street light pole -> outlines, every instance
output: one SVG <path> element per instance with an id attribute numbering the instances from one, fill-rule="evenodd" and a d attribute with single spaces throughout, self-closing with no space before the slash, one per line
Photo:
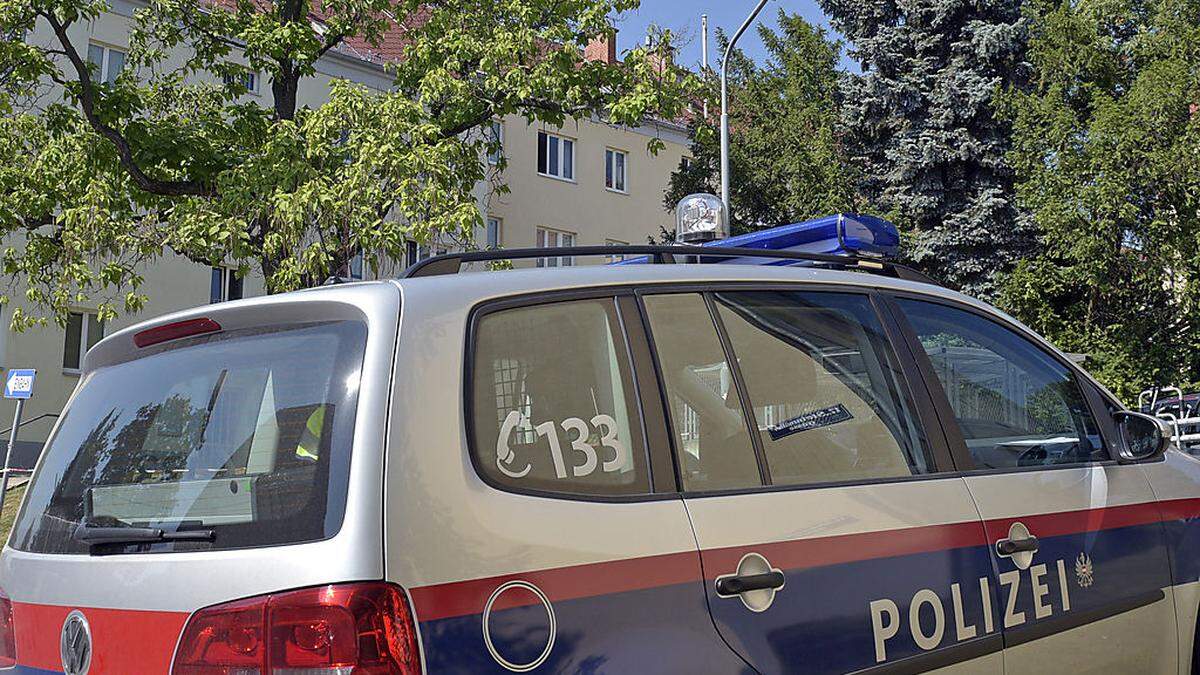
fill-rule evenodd
<path id="1" fill-rule="evenodd" d="M 728 219 L 731 215 L 729 189 L 729 138 L 727 88 L 727 71 L 728 59 L 737 41 L 751 24 L 765 5 L 768 0 L 759 0 L 757 5 L 734 35 L 726 47 L 721 64 L 721 107 L 720 126 L 721 198 Z"/>

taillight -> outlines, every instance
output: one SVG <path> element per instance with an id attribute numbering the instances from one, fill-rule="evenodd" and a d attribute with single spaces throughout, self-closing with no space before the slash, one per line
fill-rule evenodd
<path id="1" fill-rule="evenodd" d="M 416 675 L 420 669 L 415 623 L 403 590 L 383 581 L 322 586 L 241 600 L 200 610 L 188 620 L 172 666 L 172 675 Z"/>
<path id="2" fill-rule="evenodd" d="M 175 322 L 143 330 L 133 335 L 133 341 L 137 347 L 142 348 L 180 338 L 217 332 L 223 328 L 215 321 L 208 318 L 198 318 Z"/>
<path id="3" fill-rule="evenodd" d="M 16 665 L 16 651 L 12 602 L 5 592 L 0 588 L 0 668 L 8 668 Z"/>

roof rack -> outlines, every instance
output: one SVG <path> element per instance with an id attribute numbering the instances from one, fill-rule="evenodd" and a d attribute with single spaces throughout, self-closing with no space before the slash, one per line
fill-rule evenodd
<path id="1" fill-rule="evenodd" d="M 903 265 L 880 259 L 848 255 L 737 247 L 666 245 L 606 245 L 600 246 L 552 247 L 508 249 L 451 253 L 435 256 L 415 263 L 402 274 L 400 278 L 413 278 L 457 274 L 465 263 L 543 258 L 630 255 L 648 256 L 650 261 L 657 264 L 671 264 L 679 262 L 707 262 L 712 258 L 767 258 L 782 261 L 808 262 L 841 269 L 867 272 L 906 280 L 939 285 L 935 280 L 920 272 Z"/>

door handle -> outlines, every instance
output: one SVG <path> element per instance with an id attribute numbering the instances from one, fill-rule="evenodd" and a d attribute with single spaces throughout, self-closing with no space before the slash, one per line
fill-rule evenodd
<path id="1" fill-rule="evenodd" d="M 1017 553 L 1026 552 L 1032 553 L 1038 551 L 1039 543 L 1037 537 L 1030 535 L 1028 537 L 1019 539 L 1008 538 L 997 541 L 996 546 L 997 553 L 1002 556 L 1010 556 Z"/>
<path id="2" fill-rule="evenodd" d="M 765 612 L 773 603 L 777 592 L 784 587 L 786 579 L 782 569 L 773 567 L 765 557 L 755 552 L 749 552 L 742 557 L 733 573 L 716 577 L 714 586 L 717 596 L 724 598 L 739 598 L 742 604 L 752 612 Z"/>
<path id="3" fill-rule="evenodd" d="M 720 596 L 732 596 L 752 591 L 770 589 L 777 590 L 783 587 L 785 580 L 784 574 L 778 570 L 763 573 L 721 577 L 716 580 L 716 590 Z"/>

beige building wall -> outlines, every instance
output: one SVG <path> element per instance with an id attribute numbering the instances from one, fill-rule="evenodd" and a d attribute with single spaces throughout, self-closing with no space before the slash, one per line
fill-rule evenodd
<path id="1" fill-rule="evenodd" d="M 636 129 L 617 128 L 592 120 L 571 121 L 561 129 L 545 129 L 514 116 L 502 120 L 504 151 L 508 167 L 500 179 L 509 186 L 510 194 L 494 195 L 488 183 L 476 188 L 481 214 L 501 221 L 499 246 L 506 248 L 535 246 L 537 227 L 573 234 L 577 245 L 602 245 L 609 242 L 640 244 L 673 224 L 673 216 L 663 208 L 662 199 L 669 177 L 688 151 L 687 131 L 676 125 L 655 122 Z M 24 420 L 60 411 L 79 382 L 79 373 L 63 366 L 67 338 L 65 331 L 54 324 L 16 334 L 9 329 L 12 306 L 0 314 L 0 368 L 37 368 L 34 397 L 25 405 Z M 137 315 L 120 317 L 105 328 L 106 334 L 150 318 L 210 302 L 211 267 L 171 255 L 145 269 L 142 291 L 150 297 L 145 309 Z M 317 75 L 302 82 L 298 97 L 299 105 L 318 106 L 327 100 L 331 81 L 347 79 L 384 91 L 391 82 L 380 65 L 333 51 L 317 63 Z M 71 28 L 73 43 L 85 54 L 89 42 L 127 50 L 133 13 L 138 5 L 127 0 L 112 0 L 112 9 L 92 22 Z M 539 129 L 552 132 L 575 141 L 574 180 L 566 181 L 538 174 L 537 149 Z M 605 149 L 627 152 L 625 192 L 605 188 Z M 23 427 L 19 438 L 26 442 L 43 442 L 54 421 L 49 418 Z M 384 261 L 378 275 L 364 269 L 366 278 L 394 276 L 414 261 L 407 259 Z M 243 280 L 243 296 L 248 297 L 264 293 L 262 278 L 254 274 Z M 270 84 L 259 75 L 256 92 L 247 95 L 264 105 L 271 105 Z M 0 403 L 0 430 L 10 426 L 15 404 L 4 399 Z M 27 39 L 36 44 L 51 44 L 49 27 L 42 22 Z M 422 247 L 417 257 L 456 247 L 452 242 L 435 243 Z M 61 90 L 49 87 L 38 105 L 61 98 Z M 647 152 L 648 142 L 657 137 L 666 145 L 657 155 Z M 24 295 L 23 286 L 7 289 L 16 306 Z M 487 246 L 486 227 L 479 229 L 476 246 Z M 96 303 L 81 303 L 79 312 L 95 311 Z M 576 264 L 603 263 L 604 259 L 578 260 Z M 10 239 L 6 244 L 20 245 L 21 241 Z"/>
<path id="2" fill-rule="evenodd" d="M 575 245 L 602 245 L 612 241 L 630 244 L 645 244 L 650 236 L 658 237 L 662 229 L 674 230 L 673 214 L 664 208 L 663 199 L 671 173 L 679 167 L 682 158 L 689 155 L 686 130 L 674 124 L 652 123 L 636 129 L 619 128 L 588 120 L 572 121 L 560 128 L 527 124 L 523 118 L 511 116 L 503 120 L 503 146 L 508 165 L 503 178 L 512 193 L 491 196 L 485 204 L 486 215 L 501 219 L 501 247 L 511 248 L 536 246 L 536 228 L 547 228 L 575 235 Z M 541 174 L 538 170 L 538 131 L 548 132 L 574 141 L 574 180 L 566 180 Z M 625 191 L 606 188 L 606 150 L 617 150 L 626 154 Z M 647 146 L 656 137 L 666 145 L 654 155 Z M 600 260 L 578 260 L 582 263 L 604 262 Z"/>

